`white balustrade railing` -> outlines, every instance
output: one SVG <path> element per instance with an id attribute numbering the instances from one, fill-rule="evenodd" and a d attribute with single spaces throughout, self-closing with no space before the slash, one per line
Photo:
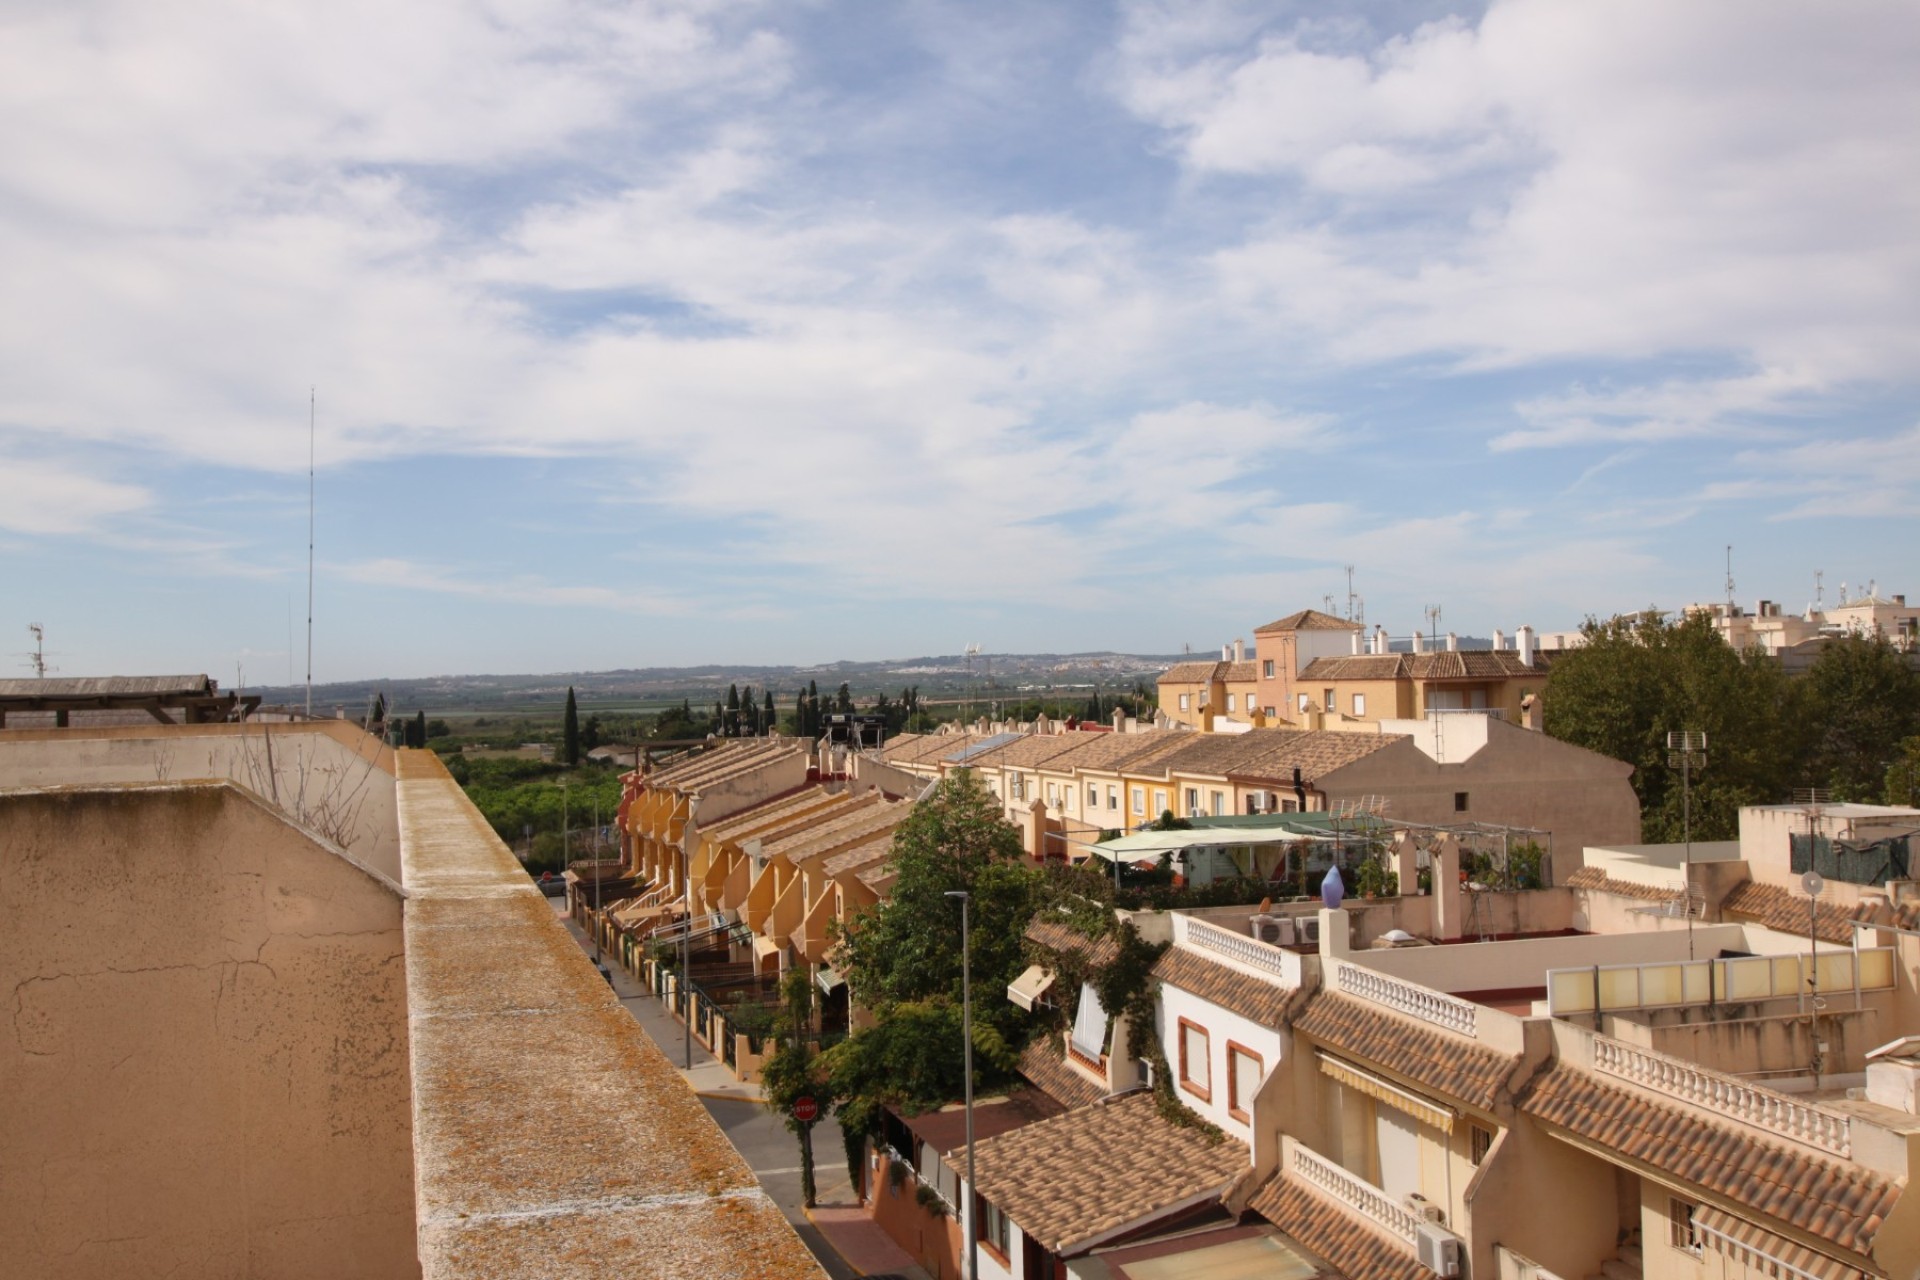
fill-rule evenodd
<path id="1" fill-rule="evenodd" d="M 1822 1110 L 1787 1096 L 1742 1080 L 1608 1038 L 1596 1037 L 1593 1043 L 1593 1065 L 1599 1073 L 1626 1080 L 1734 1118 L 1752 1126 L 1845 1158 L 1851 1158 L 1850 1123 L 1846 1117 Z"/>
<path id="2" fill-rule="evenodd" d="M 1351 963 L 1339 965 L 1337 984 L 1342 992 L 1379 1004 L 1468 1037 L 1477 1037 L 1477 1006 L 1472 1003 L 1432 989 L 1409 983 Z"/>
<path id="3" fill-rule="evenodd" d="M 1300 985 L 1301 969 L 1298 957 L 1280 948 L 1189 916 L 1185 923 L 1185 939 L 1196 948 L 1212 951 L 1272 975 L 1288 986 Z"/>
<path id="4" fill-rule="evenodd" d="M 1292 1146 L 1292 1169 L 1295 1176 L 1405 1242 L 1410 1248 L 1415 1244 L 1418 1222 L 1415 1215 L 1393 1200 L 1387 1192 L 1357 1177 L 1338 1165 L 1308 1148 L 1297 1143 Z"/>

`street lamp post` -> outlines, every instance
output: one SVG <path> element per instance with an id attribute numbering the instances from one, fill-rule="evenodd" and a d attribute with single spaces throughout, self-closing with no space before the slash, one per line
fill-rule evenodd
<path id="1" fill-rule="evenodd" d="M 966 891 L 947 891 L 946 897 L 959 899 L 962 912 L 963 1007 L 965 1133 L 967 1148 L 967 1202 L 960 1207 L 963 1214 L 966 1264 L 965 1280 L 978 1280 L 977 1259 L 977 1221 L 973 1203 L 978 1194 L 975 1178 L 974 1081 L 971 1026 L 970 947 L 970 894 Z"/>

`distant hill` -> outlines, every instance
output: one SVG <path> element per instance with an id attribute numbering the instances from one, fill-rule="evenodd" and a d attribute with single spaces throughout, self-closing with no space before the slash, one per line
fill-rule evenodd
<path id="1" fill-rule="evenodd" d="M 917 686 L 924 701 L 972 696 L 1012 697 L 1130 689 L 1137 680 L 1151 684 L 1167 667 L 1196 655 L 1145 655 L 1091 652 L 1064 654 L 978 654 L 969 662 L 965 654 L 933 655 L 903 659 L 804 666 L 711 665 L 617 669 L 612 671 L 458 675 L 316 684 L 312 693 L 316 711 L 340 708 L 355 716 L 382 692 L 394 711 L 541 711 L 563 704 L 567 688 L 573 687 L 582 706 L 641 709 L 686 699 L 698 706 L 724 696 L 729 684 L 771 690 L 783 710 L 794 694 L 812 680 L 824 694 L 847 682 L 856 698 L 869 699 L 881 691 L 894 696 L 905 686 Z M 304 703 L 306 689 L 269 686 L 248 689 L 270 703 Z"/>

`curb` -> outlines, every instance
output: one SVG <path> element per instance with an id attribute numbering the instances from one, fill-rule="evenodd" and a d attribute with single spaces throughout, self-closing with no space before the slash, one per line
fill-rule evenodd
<path id="1" fill-rule="evenodd" d="M 802 1205 L 801 1210 L 807 1220 L 818 1232 L 821 1238 L 845 1267 L 856 1275 L 866 1274 L 846 1256 L 832 1236 L 815 1218 L 812 1208 Z"/>

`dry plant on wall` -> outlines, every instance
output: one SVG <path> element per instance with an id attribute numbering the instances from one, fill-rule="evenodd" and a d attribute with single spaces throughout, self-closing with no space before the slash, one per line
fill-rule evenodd
<path id="1" fill-rule="evenodd" d="M 284 735 L 276 745 L 270 726 L 262 722 L 258 740 L 243 731 L 241 761 L 247 775 L 239 780 L 300 824 L 342 849 L 350 849 L 358 837 L 359 822 L 375 767 L 374 760 L 359 752 L 352 752 L 350 763 L 323 763 L 310 734 Z M 288 787 L 281 789 L 281 772 L 290 774 Z M 285 758 L 291 747 L 293 762 L 283 770 Z"/>

